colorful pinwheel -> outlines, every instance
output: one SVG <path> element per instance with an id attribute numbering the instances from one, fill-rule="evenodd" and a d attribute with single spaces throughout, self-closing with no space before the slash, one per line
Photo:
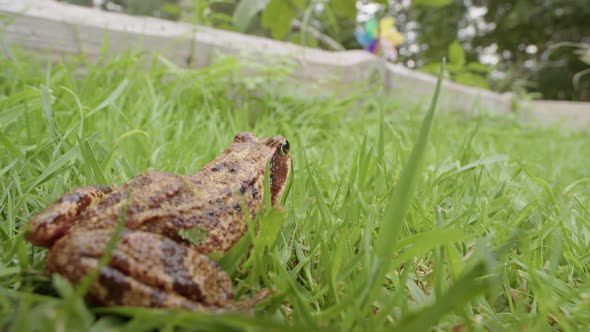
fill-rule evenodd
<path id="1" fill-rule="evenodd" d="M 355 36 L 358 42 L 368 51 L 374 54 L 378 54 L 380 50 L 384 57 L 390 60 L 395 60 L 397 57 L 396 47 L 404 42 L 404 38 L 394 26 L 395 21 L 394 18 L 388 17 L 382 18 L 377 25 L 377 20 L 373 17 L 366 22 L 364 28 L 358 28 L 355 32 Z"/>

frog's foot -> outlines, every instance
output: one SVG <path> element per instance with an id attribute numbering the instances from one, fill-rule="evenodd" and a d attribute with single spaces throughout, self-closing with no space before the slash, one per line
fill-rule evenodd
<path id="1" fill-rule="evenodd" d="M 66 193 L 59 199 L 31 218 L 28 225 L 28 231 L 26 237 L 33 245 L 49 247 L 55 240 L 64 235 L 79 215 L 94 201 L 103 197 L 112 192 L 115 188 L 108 186 L 93 186 L 80 188 L 73 191 Z"/>
<path id="2" fill-rule="evenodd" d="M 110 305 L 123 305 L 147 307 L 181 308 L 191 310 L 216 310 L 230 307 L 233 300 L 233 287 L 230 279 L 218 266 L 206 256 L 197 252 L 194 248 L 177 242 L 158 234 L 140 231 L 128 231 L 124 231 L 108 265 L 102 269 L 97 280 L 91 287 L 89 291 L 90 298 L 101 304 Z M 86 275 L 98 266 L 98 261 L 106 249 L 107 243 L 113 234 L 112 230 L 74 231 L 55 242 L 50 251 L 48 259 L 48 269 L 52 272 L 57 272 L 72 282 L 77 283 Z"/>
<path id="3" fill-rule="evenodd" d="M 253 309 L 256 304 L 265 299 L 270 295 L 270 290 L 263 288 L 253 297 L 246 298 L 237 302 L 232 306 L 240 312 L 251 314 L 253 313 Z"/>

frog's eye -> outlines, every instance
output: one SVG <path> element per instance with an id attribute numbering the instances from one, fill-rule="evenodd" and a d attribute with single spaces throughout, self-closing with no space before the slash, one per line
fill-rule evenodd
<path id="1" fill-rule="evenodd" d="M 285 143 L 281 145 L 279 149 L 280 149 L 280 153 L 282 156 L 286 156 L 289 152 L 290 146 L 288 141 L 285 141 Z"/>

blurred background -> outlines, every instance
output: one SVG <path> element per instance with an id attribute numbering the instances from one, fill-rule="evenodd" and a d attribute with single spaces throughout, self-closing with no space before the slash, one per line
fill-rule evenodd
<path id="1" fill-rule="evenodd" d="M 382 0 L 376 1 L 328 0 L 59 0 L 65 2 L 135 15 L 152 16 L 177 21 L 181 21 L 281 40 L 305 46 L 337 51 L 362 48 L 354 34 L 372 18 L 391 17 L 395 19 L 395 27 L 405 39 L 397 48 L 398 55 L 395 62 L 416 70 L 435 73 L 443 56 L 449 58 L 446 77 L 461 84 L 484 88 L 499 92 L 512 92 L 526 98 L 579 101 L 590 101 L 590 0 L 524 0 L 518 1 L 498 0 L 494 1 L 478 0 Z"/>

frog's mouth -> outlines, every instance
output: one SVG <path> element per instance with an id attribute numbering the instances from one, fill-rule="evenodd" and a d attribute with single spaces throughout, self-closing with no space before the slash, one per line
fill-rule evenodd
<path id="1" fill-rule="evenodd" d="M 291 165 L 291 159 L 288 152 L 289 146 L 288 142 L 286 142 L 283 147 L 277 150 L 271 158 L 270 163 L 270 186 L 271 202 L 273 206 L 274 206 L 281 196 L 287 185 L 288 178 L 290 173 Z"/>

